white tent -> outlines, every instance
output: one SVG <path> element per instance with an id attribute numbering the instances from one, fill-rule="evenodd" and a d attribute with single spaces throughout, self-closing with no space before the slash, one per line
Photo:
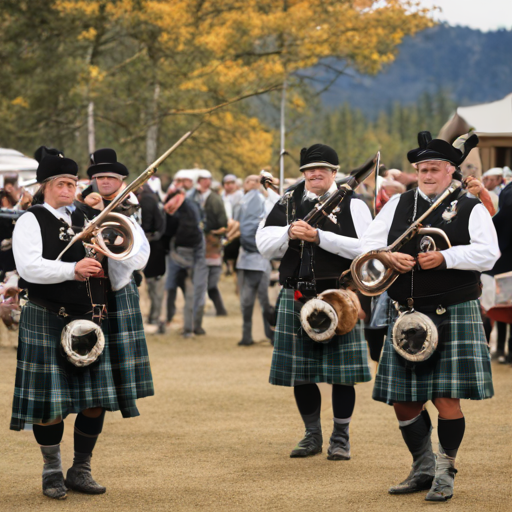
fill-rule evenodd
<path id="1" fill-rule="evenodd" d="M 37 161 L 22 154 L 21 152 L 11 149 L 0 148 L 0 187 L 3 187 L 3 175 L 9 173 L 18 173 L 22 182 L 35 178 L 38 165 Z"/>
<path id="2" fill-rule="evenodd" d="M 498 101 L 482 104 L 466 107 L 458 107 L 457 114 L 466 121 L 469 125 L 475 129 L 478 134 L 493 135 L 499 135 L 499 136 L 512 134 L 512 93 Z"/>

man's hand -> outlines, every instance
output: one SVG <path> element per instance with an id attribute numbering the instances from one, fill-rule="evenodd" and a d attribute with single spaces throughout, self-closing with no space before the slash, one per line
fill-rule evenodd
<path id="1" fill-rule="evenodd" d="M 291 239 L 298 239 L 314 243 L 319 243 L 319 237 L 317 229 L 314 228 L 302 220 L 294 221 L 290 226 L 289 231 L 289 235 Z"/>
<path id="2" fill-rule="evenodd" d="M 437 267 L 444 263 L 444 256 L 438 251 L 430 251 L 425 253 L 420 253 L 418 256 L 418 262 L 421 268 L 424 270 L 432 269 Z"/>
<path id="3" fill-rule="evenodd" d="M 165 212 L 169 215 L 173 215 L 181 206 L 183 203 L 185 199 L 185 194 L 182 192 L 178 192 L 178 193 L 165 203 L 164 208 Z"/>
<path id="4" fill-rule="evenodd" d="M 467 191 L 476 197 L 480 199 L 482 203 L 486 208 L 489 212 L 492 217 L 496 214 L 496 210 L 492 201 L 492 199 L 488 191 L 478 179 L 472 176 L 468 176 L 465 180 Z"/>
<path id="5" fill-rule="evenodd" d="M 84 281 L 88 278 L 96 275 L 102 273 L 103 270 L 101 264 L 96 260 L 92 258 L 85 258 L 76 263 L 75 268 L 75 280 Z"/>
<path id="6" fill-rule="evenodd" d="M 410 255 L 404 253 L 396 252 L 390 252 L 388 253 L 382 253 L 385 257 L 389 266 L 400 273 L 406 273 L 412 270 L 415 264 L 416 264 L 416 260 Z"/>
<path id="7" fill-rule="evenodd" d="M 27 210 L 30 206 L 32 202 L 33 197 L 30 193 L 29 191 L 23 189 L 23 192 L 20 199 L 20 206 L 21 210 Z"/>
<path id="8" fill-rule="evenodd" d="M 479 196 L 481 192 L 484 187 L 482 183 L 476 178 L 472 176 L 470 176 L 466 178 L 465 183 L 466 183 L 467 191 L 476 197 L 480 197 Z"/>
<path id="9" fill-rule="evenodd" d="M 104 208 L 104 203 L 102 198 L 100 194 L 96 192 L 93 192 L 86 196 L 86 198 L 82 201 L 86 204 L 92 208 L 99 210 L 103 210 Z"/>

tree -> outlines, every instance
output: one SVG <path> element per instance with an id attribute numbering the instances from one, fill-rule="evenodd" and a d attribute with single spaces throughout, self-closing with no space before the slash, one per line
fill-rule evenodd
<path id="1" fill-rule="evenodd" d="M 9 144 L 30 153 L 39 143 L 50 143 L 63 148 L 84 165 L 93 127 L 97 144 L 118 148 L 119 157 L 131 167 L 139 169 L 208 113 L 209 117 L 191 141 L 178 150 L 166 167 L 189 166 L 196 162 L 215 171 L 228 170 L 244 175 L 272 162 L 272 132 L 251 111 L 251 106 L 241 100 L 279 89 L 286 77 L 292 89 L 289 99 L 290 108 L 304 109 L 303 72 L 317 65 L 333 67 L 329 57 L 336 57 L 343 67 L 350 66 L 362 72 L 374 73 L 394 58 L 397 46 L 405 35 L 412 34 L 432 24 L 425 10 L 417 10 L 406 0 L 375 2 L 368 0 L 225 0 L 221 2 L 202 0 L 46 0 L 22 1 L 6 0 L 0 19 L 0 54 L 6 63 L 4 76 L 0 83 L 0 135 Z"/>

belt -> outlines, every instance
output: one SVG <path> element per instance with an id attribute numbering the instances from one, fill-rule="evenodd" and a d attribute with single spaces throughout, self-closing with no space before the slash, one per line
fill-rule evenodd
<path id="1" fill-rule="evenodd" d="M 340 280 L 337 278 L 328 278 L 326 279 L 317 279 L 311 282 L 316 283 L 316 288 L 318 293 L 328 289 L 339 289 L 340 285 Z M 283 287 L 287 289 L 296 289 L 299 281 L 297 278 L 287 277 Z"/>
<path id="2" fill-rule="evenodd" d="M 414 303 L 414 308 L 422 312 L 426 312 L 433 311 L 440 306 L 445 307 L 454 305 L 478 299 L 481 294 L 481 289 L 478 283 L 463 287 L 438 294 L 419 297 L 413 297 Z M 407 306 L 407 301 L 393 299 L 390 294 L 390 298 L 398 302 L 401 307 L 406 308 Z"/>
<path id="3" fill-rule="evenodd" d="M 47 301 L 38 297 L 29 297 L 28 300 L 33 303 L 49 311 L 50 312 L 62 317 L 78 317 L 87 314 L 91 312 L 91 305 L 67 305 L 65 306 Z"/>

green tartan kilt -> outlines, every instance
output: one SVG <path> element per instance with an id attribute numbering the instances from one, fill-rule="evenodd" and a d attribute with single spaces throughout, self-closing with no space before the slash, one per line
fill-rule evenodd
<path id="1" fill-rule="evenodd" d="M 144 332 L 143 321 L 139 303 L 139 293 L 133 278 L 130 283 L 117 292 L 110 292 L 107 309 L 108 313 L 109 343 L 112 376 L 114 381 L 120 411 L 124 417 L 134 417 L 140 415 L 136 405 L 136 399 L 154 395 L 153 382 L 146 340 Z"/>
<path id="2" fill-rule="evenodd" d="M 341 336 L 335 335 L 329 343 L 324 344 L 313 341 L 302 329 L 299 314 L 294 308 L 294 291 L 290 289 L 282 289 L 280 293 L 276 328 L 274 342 L 274 347 L 269 380 L 271 384 L 285 386 L 294 386 L 298 381 L 319 382 L 324 382 L 332 384 L 352 384 L 371 380 L 371 374 L 368 362 L 368 350 L 360 323 L 349 333 Z"/>
<path id="3" fill-rule="evenodd" d="M 105 348 L 97 363 L 84 368 L 77 368 L 67 361 L 61 350 L 60 341 L 61 332 L 66 323 L 64 319 L 29 301 L 22 309 L 20 323 L 16 374 L 11 423 L 11 430 L 22 430 L 26 424 L 46 423 L 60 416 L 64 418 L 88 408 L 101 407 L 109 411 L 121 410 L 124 417 L 139 415 L 134 399 L 154 394 L 145 340 L 141 339 L 140 331 L 143 339 L 142 320 L 138 304 L 138 294 L 131 284 L 110 296 L 110 308 L 115 301 L 120 316 L 114 323 L 109 318 L 102 326 L 105 336 Z M 119 332 L 120 328 L 134 330 L 127 333 Z M 114 310 L 110 310 L 109 316 L 114 317 Z"/>
<path id="4" fill-rule="evenodd" d="M 494 395 L 489 351 L 481 319 L 479 301 L 473 300 L 467 302 L 447 307 L 450 317 L 449 335 L 439 352 L 439 359 L 430 371 L 415 371 L 404 366 L 391 344 L 393 321 L 390 325 L 379 363 L 373 393 L 373 399 L 390 404 L 397 402 L 425 402 L 436 398 L 483 399 L 490 398 Z"/>

